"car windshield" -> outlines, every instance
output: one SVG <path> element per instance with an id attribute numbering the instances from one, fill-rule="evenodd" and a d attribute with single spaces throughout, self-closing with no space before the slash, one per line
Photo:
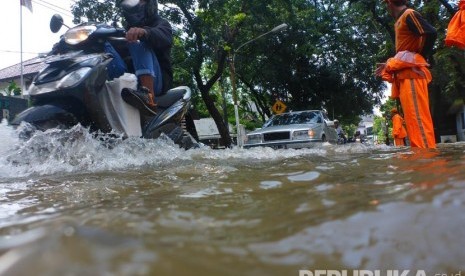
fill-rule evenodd
<path id="1" fill-rule="evenodd" d="M 298 113 L 287 113 L 279 115 L 277 115 L 273 117 L 263 125 L 263 127 L 267 127 L 283 125 L 301 124 L 318 123 L 319 121 L 319 117 L 317 113 L 315 112 L 300 112 Z"/>

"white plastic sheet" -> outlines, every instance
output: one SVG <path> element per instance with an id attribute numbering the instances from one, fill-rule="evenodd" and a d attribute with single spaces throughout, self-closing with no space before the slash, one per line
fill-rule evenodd
<path id="1" fill-rule="evenodd" d="M 128 137 L 134 136 L 141 137 L 142 135 L 139 110 L 125 102 L 121 96 L 121 89 L 126 88 L 137 89 L 137 77 L 133 74 L 125 73 L 124 75 L 111 81 L 106 81 L 106 91 L 104 93 L 100 93 L 99 97 L 105 114 L 107 117 L 113 130 L 120 133 L 124 133 Z"/>

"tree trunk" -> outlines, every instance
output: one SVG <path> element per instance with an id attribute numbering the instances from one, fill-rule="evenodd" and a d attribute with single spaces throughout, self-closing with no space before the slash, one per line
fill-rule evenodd
<path id="1" fill-rule="evenodd" d="M 222 117 L 222 116 L 216 107 L 213 99 L 210 95 L 209 92 L 210 88 L 209 90 L 206 86 L 199 86 L 202 98 L 209 112 L 209 113 L 215 122 L 222 140 L 223 145 L 226 147 L 231 147 L 232 143 L 231 137 L 229 132 L 229 128 L 226 125 Z"/>

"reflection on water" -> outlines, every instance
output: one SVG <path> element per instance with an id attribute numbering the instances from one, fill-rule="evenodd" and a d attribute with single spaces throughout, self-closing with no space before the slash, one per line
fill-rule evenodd
<path id="1" fill-rule="evenodd" d="M 465 174 L 463 170 L 465 145 L 457 144 L 444 145 L 433 151 L 413 151 L 407 148 L 350 144 L 340 146 L 324 144 L 311 149 L 294 150 L 248 149 L 212 150 L 208 147 L 185 151 L 166 140 L 115 139 L 109 144 L 103 137 L 95 138 L 79 127 L 69 131 L 53 131 L 37 134 L 26 141 L 20 140 L 16 131 L 2 123 L 0 129 L 0 274 L 5 275 L 299 275 L 299 270 L 329 269 L 334 270 L 368 269 L 395 270 L 425 270 L 428 276 L 438 273 L 457 273 L 465 269 L 465 231 Z"/>

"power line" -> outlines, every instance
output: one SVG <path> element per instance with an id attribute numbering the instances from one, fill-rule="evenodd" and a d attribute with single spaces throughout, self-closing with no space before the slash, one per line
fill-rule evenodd
<path id="1" fill-rule="evenodd" d="M 33 0 L 33 2 L 37 2 L 38 1 L 43 3 L 41 4 L 45 4 L 50 6 L 56 9 L 60 10 L 64 12 L 70 13 L 69 9 L 66 9 L 62 7 L 56 5 L 48 2 L 44 0 Z"/>
<path id="2" fill-rule="evenodd" d="M 6 53 L 19 54 L 21 53 L 20 51 L 4 50 L 0 50 L 0 53 Z M 41 53 L 33 52 L 27 52 L 23 51 L 22 53 L 25 54 L 23 53 L 28 54 L 39 54 Z"/>
<path id="3" fill-rule="evenodd" d="M 74 18 L 72 17 L 74 17 L 70 11 L 55 5 L 43 0 L 33 0 L 34 3 L 45 8 L 59 13 L 64 15 L 65 16 Z"/>
<path id="4" fill-rule="evenodd" d="M 41 6 L 45 8 L 53 11 L 63 15 L 69 17 L 73 18 L 74 17 L 70 11 L 58 7 L 45 1 L 39 0 L 34 0 L 34 3 Z M 37 2 L 40 1 L 42 2 Z M 56 7 L 58 8 L 55 8 Z"/>

